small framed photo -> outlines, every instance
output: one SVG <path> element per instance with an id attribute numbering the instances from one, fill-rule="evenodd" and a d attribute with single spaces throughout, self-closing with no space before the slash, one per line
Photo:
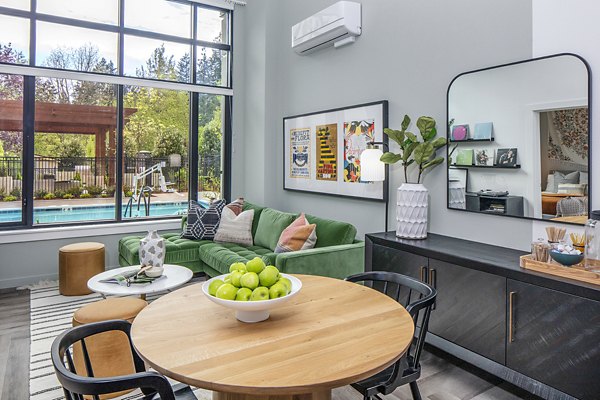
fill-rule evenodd
<path id="1" fill-rule="evenodd" d="M 515 167 L 517 164 L 517 148 L 505 148 L 496 150 L 495 165 L 501 167 Z"/>
<path id="2" fill-rule="evenodd" d="M 480 166 L 493 166 L 494 161 L 494 157 L 490 150 L 486 149 L 480 149 L 475 152 L 475 165 Z"/>

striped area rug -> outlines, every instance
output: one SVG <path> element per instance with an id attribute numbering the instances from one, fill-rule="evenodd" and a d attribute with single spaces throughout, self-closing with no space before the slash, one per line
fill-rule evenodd
<path id="1" fill-rule="evenodd" d="M 54 282 L 30 290 L 31 295 L 30 354 L 30 400 L 64 400 L 64 394 L 55 374 L 51 361 L 50 354 L 51 345 L 55 337 L 66 329 L 71 327 L 73 313 L 79 308 L 85 305 L 102 299 L 101 295 L 96 293 L 83 296 L 63 296 L 59 294 L 58 285 Z M 211 400 L 211 392 L 201 389 L 194 389 L 194 398 L 200 400 Z M 142 397 L 141 392 L 137 391 L 119 398 L 125 400 L 132 400 Z M 150 302 L 167 292 L 154 295 L 149 295 L 146 301 Z M 203 278 L 192 280 L 189 284 L 199 283 Z"/>

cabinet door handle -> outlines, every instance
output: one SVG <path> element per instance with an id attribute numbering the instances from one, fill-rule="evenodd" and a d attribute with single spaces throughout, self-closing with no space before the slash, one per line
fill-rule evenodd
<path id="1" fill-rule="evenodd" d="M 517 292 L 511 291 L 509 294 L 509 342 L 514 342 L 514 302 Z"/>
<path id="2" fill-rule="evenodd" d="M 426 269 L 428 269 L 424 266 L 420 266 L 420 281 L 425 282 L 426 280 Z"/>
<path id="3" fill-rule="evenodd" d="M 430 269 L 429 272 L 429 285 L 436 289 L 436 270 L 434 269 Z M 436 308 L 437 298 L 436 300 L 432 306 L 432 310 L 435 310 Z"/>
<path id="4" fill-rule="evenodd" d="M 434 288 L 436 288 L 436 270 L 434 269 L 430 269 L 429 272 L 429 279 L 428 283 Z"/>

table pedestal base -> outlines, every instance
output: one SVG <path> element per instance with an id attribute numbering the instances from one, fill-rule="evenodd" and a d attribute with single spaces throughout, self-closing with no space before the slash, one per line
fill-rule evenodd
<path id="1" fill-rule="evenodd" d="M 331 390 L 326 390 L 324 391 L 314 392 L 306 394 L 288 395 L 269 395 L 271 396 L 246 394 L 233 393 L 213 392 L 212 400 L 331 400 Z"/>

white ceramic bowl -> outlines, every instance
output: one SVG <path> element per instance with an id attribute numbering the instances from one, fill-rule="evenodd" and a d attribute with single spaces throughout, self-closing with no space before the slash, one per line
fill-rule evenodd
<path id="1" fill-rule="evenodd" d="M 296 277 L 282 273 L 281 276 L 289 279 L 292 283 L 292 289 L 289 294 L 281 298 L 258 301 L 239 301 L 220 299 L 209 294 L 208 289 L 211 282 L 216 279 L 223 279 L 227 274 L 215 277 L 205 282 L 202 286 L 202 290 L 208 299 L 215 303 L 235 310 L 237 319 L 243 322 L 252 323 L 263 321 L 269 318 L 270 310 L 283 304 L 299 293 L 303 283 Z"/>
<path id="2" fill-rule="evenodd" d="M 151 278 L 155 278 L 159 277 L 163 274 L 164 270 L 164 267 L 152 267 L 145 271 L 145 275 Z"/>

